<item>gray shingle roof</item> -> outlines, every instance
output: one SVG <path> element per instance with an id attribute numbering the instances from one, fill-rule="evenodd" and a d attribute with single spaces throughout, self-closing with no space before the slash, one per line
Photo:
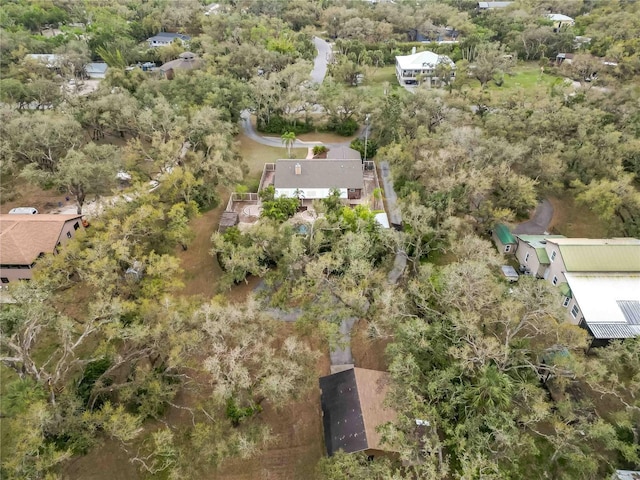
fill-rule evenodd
<path id="1" fill-rule="evenodd" d="M 349 188 L 362 189 L 364 184 L 362 163 L 360 159 L 334 160 L 294 160 L 282 159 L 276 161 L 274 185 L 276 189 L 291 188 Z M 296 165 L 300 165 L 300 174 L 296 175 L 295 171 Z"/>

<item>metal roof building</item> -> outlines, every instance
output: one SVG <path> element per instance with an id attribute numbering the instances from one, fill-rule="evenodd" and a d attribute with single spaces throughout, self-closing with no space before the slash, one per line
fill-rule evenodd
<path id="1" fill-rule="evenodd" d="M 633 238 L 593 239 L 567 238 L 555 238 L 547 237 L 549 243 L 558 245 L 567 272 L 640 272 L 640 240 Z"/>
<path id="2" fill-rule="evenodd" d="M 640 480 L 640 471 L 618 470 L 616 470 L 616 471 L 611 478 L 611 480 Z"/>
<path id="3" fill-rule="evenodd" d="M 480 10 L 485 10 L 505 8 L 509 6 L 514 2 L 510 1 L 499 1 L 497 2 L 478 2 L 477 7 Z"/>
<path id="4" fill-rule="evenodd" d="M 565 274 L 571 293 L 579 305 L 583 318 L 583 324 L 595 339 L 618 339 L 634 337 L 640 335 L 640 272 L 631 274 L 616 273 L 606 274 L 592 274 L 570 273 Z"/>
<path id="5" fill-rule="evenodd" d="M 442 55 L 429 51 L 424 51 L 404 56 L 396 56 L 396 62 L 400 69 L 405 70 L 420 70 L 426 68 L 435 68 L 438 64 L 442 63 L 450 65 L 453 68 L 455 68 L 455 64 L 448 56 Z"/>
<path id="6" fill-rule="evenodd" d="M 518 239 L 528 244 L 534 249 L 540 263 L 547 266 L 550 262 L 545 246 L 546 244 L 546 239 L 566 238 L 562 235 L 537 235 L 519 234 L 516 235 Z"/>

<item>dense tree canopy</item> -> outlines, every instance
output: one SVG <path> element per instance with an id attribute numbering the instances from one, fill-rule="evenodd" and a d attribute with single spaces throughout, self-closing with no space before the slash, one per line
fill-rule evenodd
<path id="1" fill-rule="evenodd" d="M 381 427 L 382 437 L 399 455 L 370 462 L 365 456 L 338 454 L 317 464 L 318 478 L 602 479 L 616 468 L 640 469 L 639 339 L 617 342 L 586 353 L 587 331 L 566 322 L 557 290 L 528 276 L 508 285 L 498 274 L 504 259 L 489 246 L 487 232 L 498 222 L 524 221 L 542 198 L 556 197 L 600 218 L 610 236 L 640 236 L 640 120 L 638 94 L 640 8 L 637 2 L 582 2 L 517 0 L 507 8 L 483 12 L 470 0 L 370 2 L 291 0 L 232 0 L 206 15 L 205 1 L 87 2 L 11 0 L 0 11 L 0 186 L 4 200 L 20 194 L 21 181 L 73 199 L 80 214 L 93 197 L 108 197 L 104 211 L 92 213 L 89 227 L 55 253 L 38 258 L 31 282 L 11 282 L 8 292 L 15 301 L 0 310 L 2 478 L 62 478 L 67 461 L 110 441 L 118 445 L 142 474 L 200 479 L 232 457 L 251 458 L 276 441 L 264 419 L 263 410 L 282 411 L 317 388 L 318 358 L 343 341 L 338 327 L 348 319 L 367 326 L 367 337 L 387 344 L 384 363 L 394 379 L 388 401 L 398 412 L 398 422 Z M 304 133 L 326 131 L 350 138 L 362 154 L 389 162 L 403 219 L 401 230 L 383 228 L 374 217 L 386 193 L 377 188 L 371 203 L 350 208 L 337 191 L 312 206 L 313 223 L 296 217 L 302 198 L 276 198 L 273 187 L 261 191 L 262 214 L 256 223 L 213 233 L 209 249 L 192 227 L 207 222 L 207 238 L 220 211 L 199 217 L 235 188 L 256 192 L 255 158 L 238 123 L 248 116 L 295 157 L 294 140 Z M 450 56 L 457 69 L 440 64 L 433 71 L 445 88 L 404 90 L 393 78 L 395 58 L 415 48 Z M 180 289 L 205 262 L 218 262 L 215 298 L 192 297 Z M 146 62 L 166 63 L 187 49 L 198 56 L 199 68 L 175 72 L 172 80 L 141 65 Z M 320 85 L 309 77 L 315 55 L 314 35 L 333 42 L 325 80 Z M 107 62 L 110 70 L 94 91 L 82 93 L 88 60 Z M 150 49 L 145 39 L 162 31 L 188 34 L 191 42 Z M 575 25 L 558 28 L 545 16 L 552 11 L 576 17 Z M 203 257 L 195 267 L 180 260 L 195 239 Z M 260 277 L 259 294 L 237 294 L 252 277 Z M 388 273 L 399 259 L 407 261 L 400 281 L 391 280 Z M 574 53 L 573 60 L 556 66 L 557 53 Z M 56 53 L 55 64 L 26 56 Z M 295 326 L 282 323 L 278 315 L 299 318 Z M 262 161 L 273 161 L 267 146 Z"/>

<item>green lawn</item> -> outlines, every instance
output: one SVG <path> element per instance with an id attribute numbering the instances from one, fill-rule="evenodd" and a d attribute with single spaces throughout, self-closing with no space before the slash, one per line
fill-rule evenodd
<path id="1" fill-rule="evenodd" d="M 549 73 L 542 72 L 540 66 L 535 63 L 525 63 L 514 68 L 512 75 L 505 76 L 505 80 L 503 86 L 498 88 L 506 89 L 523 88 L 527 89 L 542 86 L 549 86 L 558 80 L 562 81 L 561 77 L 558 77 Z"/>
<path id="2" fill-rule="evenodd" d="M 249 168 L 249 173 L 245 183 L 259 180 L 262 173 L 264 164 L 269 163 L 281 158 L 287 158 L 287 152 L 285 147 L 272 147 L 263 145 L 253 141 L 241 133 L 236 138 L 238 145 L 238 150 L 245 162 Z M 293 158 L 306 158 L 307 152 L 307 148 L 296 148 L 291 151 Z"/>
<path id="3" fill-rule="evenodd" d="M 555 83 L 564 82 L 563 78 L 549 73 L 549 68 L 542 72 L 540 66 L 534 62 L 527 63 L 521 63 L 512 69 L 512 73 L 504 76 L 504 82 L 501 86 L 497 86 L 492 80 L 487 85 L 487 90 L 492 96 L 511 95 L 515 92 L 521 91 L 528 92 L 534 92 L 540 89 L 547 89 Z M 471 81 L 471 88 L 479 90 L 481 84 L 476 80 Z"/>

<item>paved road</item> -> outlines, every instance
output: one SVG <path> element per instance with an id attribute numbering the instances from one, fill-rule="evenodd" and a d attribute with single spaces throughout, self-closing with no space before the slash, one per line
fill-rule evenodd
<path id="1" fill-rule="evenodd" d="M 247 110 L 243 110 L 241 113 L 241 124 L 245 135 L 254 141 L 263 145 L 274 147 L 280 147 L 284 148 L 284 145 L 280 137 L 271 137 L 259 135 L 256 131 L 251 122 L 251 113 Z M 322 142 L 316 141 L 304 141 L 296 139 L 293 144 L 293 148 L 305 148 L 316 145 L 322 144 Z M 349 146 L 349 142 L 345 142 L 337 145 L 341 146 L 345 145 Z"/>
<path id="2" fill-rule="evenodd" d="M 314 67 L 311 73 L 311 78 L 314 83 L 322 83 L 326 75 L 328 63 L 332 51 L 331 46 L 329 43 L 318 37 L 313 37 L 313 41 L 318 53 L 317 54 L 314 60 Z"/>
<path id="3" fill-rule="evenodd" d="M 548 230 L 554 212 L 553 207 L 547 199 L 543 199 L 537 207 L 531 219 L 516 226 L 513 231 L 514 234 L 523 234 L 540 235 L 549 233 Z"/>
<path id="4" fill-rule="evenodd" d="M 310 75 L 313 83 L 322 83 L 326 75 L 328 62 L 331 52 L 331 45 L 325 41 L 317 37 L 312 38 L 318 52 L 314 60 L 314 67 Z M 241 125 L 246 136 L 252 140 L 263 145 L 274 147 L 284 147 L 281 138 L 277 137 L 271 137 L 259 135 L 251 123 L 251 113 L 248 109 L 241 112 Z M 293 144 L 293 148 L 307 148 L 324 143 L 318 141 L 304 141 L 296 139 Z M 324 144 L 329 148 L 344 147 L 342 146 L 350 147 L 350 141 L 345 141 L 331 144 L 325 143 Z M 360 132 L 359 136 L 364 137 L 365 130 L 363 127 Z M 314 110 L 320 111 L 321 106 L 314 106 Z"/>

